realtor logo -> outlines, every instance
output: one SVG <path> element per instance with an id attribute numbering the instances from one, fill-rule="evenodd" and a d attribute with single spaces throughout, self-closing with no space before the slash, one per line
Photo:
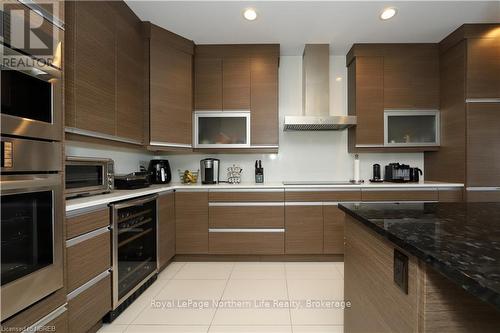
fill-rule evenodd
<path id="1" fill-rule="evenodd" d="M 37 57 L 52 57 L 54 50 L 54 27 L 50 21 L 44 19 L 42 13 L 52 14 L 57 6 L 57 2 L 45 3 L 37 2 L 37 9 L 31 9 L 16 1 L 2 1 L 1 33 L 2 41 L 6 44 L 10 45 L 10 48 L 25 54 L 31 55 Z"/>

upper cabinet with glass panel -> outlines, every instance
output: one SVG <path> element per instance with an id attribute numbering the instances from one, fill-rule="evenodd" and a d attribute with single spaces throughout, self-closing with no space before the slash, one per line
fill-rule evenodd
<path id="1" fill-rule="evenodd" d="M 250 146 L 250 111 L 196 111 L 194 114 L 194 122 L 193 140 L 195 148 L 242 148 Z"/>
<path id="2" fill-rule="evenodd" d="M 384 146 L 403 147 L 435 146 L 439 146 L 440 142 L 439 133 L 439 111 L 435 110 L 384 110 Z"/>

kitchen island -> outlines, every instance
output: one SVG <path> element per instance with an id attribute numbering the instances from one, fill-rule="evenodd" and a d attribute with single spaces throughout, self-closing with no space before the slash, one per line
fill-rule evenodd
<path id="1" fill-rule="evenodd" d="M 350 301 L 352 306 L 345 310 L 344 318 L 345 332 L 498 332 L 500 325 L 500 203 L 371 203 L 351 204 L 345 203 L 338 207 L 346 213 L 345 238 L 345 299 Z"/>

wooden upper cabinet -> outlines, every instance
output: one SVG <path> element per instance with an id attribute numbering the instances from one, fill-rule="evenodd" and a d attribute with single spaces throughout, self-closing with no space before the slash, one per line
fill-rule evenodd
<path id="1" fill-rule="evenodd" d="M 439 61 L 438 48 L 437 47 L 424 47 L 413 50 L 392 53 L 384 57 L 384 109 L 439 109 Z"/>
<path id="2" fill-rule="evenodd" d="M 110 2 L 79 1 L 66 6 L 66 26 L 69 26 L 70 34 L 66 39 L 74 39 L 66 46 L 73 48 L 65 51 L 70 57 L 66 60 L 71 63 L 65 69 L 74 71 L 68 75 L 70 81 L 67 86 L 70 103 L 66 108 L 69 115 L 66 125 L 72 127 L 115 136 L 116 115 L 115 110 L 115 16 Z"/>
<path id="3" fill-rule="evenodd" d="M 384 80 L 383 71 L 384 58 L 380 57 L 358 57 L 349 65 L 348 74 L 350 78 L 354 77 L 354 90 L 349 90 L 349 101 L 355 102 L 355 109 L 354 113 L 357 117 L 357 126 L 349 130 L 355 133 L 355 145 L 383 145 L 384 141 L 384 122 L 383 115 L 384 111 L 383 100 L 384 95 L 383 84 Z"/>
<path id="4" fill-rule="evenodd" d="M 500 98 L 500 37 L 495 38 L 472 38 L 467 40 L 467 87 L 466 98 Z"/>
<path id="5" fill-rule="evenodd" d="M 250 59 L 247 57 L 229 57 L 223 59 L 222 78 L 223 87 L 222 91 L 223 101 L 223 110 L 250 110 Z"/>
<path id="6" fill-rule="evenodd" d="M 116 140 L 139 144 L 143 143 L 144 89 L 145 79 L 142 27 L 141 22 L 124 2 L 116 1 L 71 1 L 65 6 L 66 28 L 65 67 L 65 126 L 81 130 L 80 134 L 99 137 L 104 134 Z"/>
<path id="7" fill-rule="evenodd" d="M 498 132 L 500 128 L 500 103 L 467 103 L 467 163 L 467 186 L 475 187 L 496 187 L 500 186 L 500 136 Z"/>
<path id="8" fill-rule="evenodd" d="M 278 57 L 255 57 L 250 59 L 251 85 L 250 83 L 251 91 L 251 145 L 278 145 L 279 140 L 278 97 Z"/>
<path id="9" fill-rule="evenodd" d="M 142 24 L 140 20 L 136 17 L 124 3 L 117 1 L 115 5 L 120 14 L 116 19 L 116 131 L 116 136 L 129 139 L 142 143 L 144 130 L 143 124 L 144 120 L 144 108 L 145 80 L 143 43 Z"/>
<path id="10" fill-rule="evenodd" d="M 191 133 L 192 119 L 192 61 L 193 43 L 183 38 L 156 26 L 150 24 L 150 144 L 154 143 L 191 145 L 192 139 Z"/>
<path id="11" fill-rule="evenodd" d="M 194 66 L 194 110 L 222 110 L 223 106 L 223 93 L 222 58 L 218 57 L 210 58 L 205 58 L 195 57 Z"/>

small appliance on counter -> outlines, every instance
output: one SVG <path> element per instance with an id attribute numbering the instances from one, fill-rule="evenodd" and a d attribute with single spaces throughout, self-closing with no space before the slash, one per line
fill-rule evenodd
<path id="1" fill-rule="evenodd" d="M 171 171 L 169 161 L 164 159 L 154 159 L 149 162 L 148 170 L 149 178 L 150 183 L 155 184 L 168 184 L 171 180 Z"/>
<path id="2" fill-rule="evenodd" d="M 263 169 L 261 160 L 256 160 L 255 165 L 255 183 L 263 183 L 264 181 L 264 169 Z"/>
<path id="3" fill-rule="evenodd" d="M 381 171 L 380 164 L 374 164 L 373 167 L 373 175 L 371 180 L 370 178 L 370 182 L 382 182 L 384 181 L 381 176 Z"/>
<path id="4" fill-rule="evenodd" d="M 423 174 L 422 170 L 418 168 L 413 168 L 408 165 L 404 164 L 396 163 L 391 163 L 385 166 L 385 171 L 384 180 L 390 182 L 418 182 L 420 179 L 419 175 Z"/>
<path id="5" fill-rule="evenodd" d="M 200 161 L 201 178 L 202 184 L 215 184 L 219 183 L 220 179 L 220 160 L 212 158 L 207 158 Z"/>
<path id="6" fill-rule="evenodd" d="M 65 195 L 66 199 L 70 198 L 107 193 L 111 192 L 114 187 L 114 163 L 112 159 L 103 158 L 83 157 L 67 156 L 65 164 Z"/>
<path id="7" fill-rule="evenodd" d="M 419 182 L 420 178 L 419 175 L 423 175 L 423 173 L 421 169 L 419 168 L 410 168 L 410 181 L 413 182 Z"/>
<path id="8" fill-rule="evenodd" d="M 115 175 L 115 189 L 137 189 L 144 188 L 150 186 L 149 177 L 149 173 L 145 171 L 141 171 L 139 172 L 133 172 L 128 174 L 120 175 Z"/>

